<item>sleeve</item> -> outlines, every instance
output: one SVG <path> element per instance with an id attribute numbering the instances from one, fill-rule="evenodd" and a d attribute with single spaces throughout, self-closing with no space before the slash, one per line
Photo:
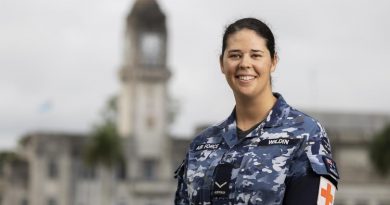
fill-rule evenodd
<path id="1" fill-rule="evenodd" d="M 185 175 L 187 164 L 187 157 L 179 166 L 175 172 L 174 175 L 175 173 L 174 177 L 178 180 L 177 191 L 176 189 L 174 204 L 177 205 L 189 205 L 188 196 L 187 186 L 184 179 L 185 179 Z"/>
<path id="2" fill-rule="evenodd" d="M 283 202 L 283 205 L 300 205 L 304 204 L 306 205 L 317 204 L 318 190 L 318 188 L 320 184 L 320 176 L 317 175 L 312 172 L 311 172 L 306 175 L 302 176 L 294 176 L 287 179 L 286 184 L 286 190 Z"/>
<path id="3" fill-rule="evenodd" d="M 320 190 L 324 180 L 328 181 L 334 186 L 334 193 L 337 188 L 339 177 L 336 165 L 332 158 L 329 140 L 323 127 L 317 122 L 311 132 L 307 134 L 306 139 L 301 146 L 300 151 L 298 151 L 296 156 L 291 164 L 289 172 L 286 179 L 286 191 L 284 200 L 284 204 L 299 204 L 294 201 L 307 200 L 315 200 L 315 205 L 321 196 Z M 302 203 L 301 204 L 313 204 L 311 203 Z M 306 195 L 307 191 L 310 195 Z"/>
<path id="4" fill-rule="evenodd" d="M 316 124 L 310 133 L 307 133 L 307 138 L 301 146 L 300 151 L 298 151 L 296 156 L 291 164 L 289 172 L 287 176 L 288 177 L 305 175 L 311 172 L 320 176 L 323 176 L 331 181 L 336 186 L 339 179 L 339 175 L 337 169 L 336 164 L 332 158 L 331 148 L 329 140 L 327 135 L 322 125 L 317 122 Z"/>

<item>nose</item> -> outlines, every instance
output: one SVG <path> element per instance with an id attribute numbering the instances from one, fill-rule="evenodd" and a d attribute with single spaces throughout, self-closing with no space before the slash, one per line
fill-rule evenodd
<path id="1" fill-rule="evenodd" d="M 240 62 L 239 66 L 241 69 L 245 69 L 250 68 L 251 64 L 250 60 L 251 60 L 249 56 L 247 55 L 243 55 Z"/>

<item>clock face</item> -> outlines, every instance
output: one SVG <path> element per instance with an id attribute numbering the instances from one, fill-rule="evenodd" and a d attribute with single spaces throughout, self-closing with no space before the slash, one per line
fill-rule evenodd
<path id="1" fill-rule="evenodd" d="M 155 65 L 159 65 L 161 57 L 161 53 L 160 55 L 162 45 L 161 38 L 157 33 L 143 33 L 141 37 L 141 62 L 143 65 L 147 65 L 151 66 Z"/>

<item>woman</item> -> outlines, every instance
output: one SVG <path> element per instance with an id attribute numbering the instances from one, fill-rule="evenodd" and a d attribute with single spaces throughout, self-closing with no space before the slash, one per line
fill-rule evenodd
<path id="1" fill-rule="evenodd" d="M 338 175 L 335 163 L 331 158 L 331 151 L 329 141 L 324 129 L 317 121 L 305 114 L 289 106 L 280 94 L 272 92 L 271 79 L 271 73 L 275 70 L 278 60 L 275 50 L 274 36 L 268 26 L 259 20 L 252 18 L 245 18 L 237 21 L 228 26 L 224 34 L 220 59 L 221 70 L 234 94 L 236 104 L 234 110 L 226 120 L 219 124 L 208 128 L 199 134 L 192 142 L 185 159 L 177 171 L 178 185 L 176 193 L 175 204 L 257 204 L 261 205 L 292 204 L 303 205 L 310 204 L 333 204 Z"/>

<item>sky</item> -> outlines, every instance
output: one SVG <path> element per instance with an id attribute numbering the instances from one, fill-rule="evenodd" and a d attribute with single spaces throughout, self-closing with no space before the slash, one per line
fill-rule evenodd
<path id="1" fill-rule="evenodd" d="M 301 0 L 266 1 L 262 0 L 184 0 L 159 0 L 160 7 L 167 16 L 168 36 L 168 66 L 174 74 L 168 83 L 170 96 L 178 103 L 176 119 L 170 126 L 170 134 L 181 137 L 192 137 L 195 126 L 220 122 L 229 115 L 234 106 L 233 96 L 220 70 L 218 60 L 224 28 L 236 19 L 249 16 L 258 18 L 268 23 L 275 35 L 277 50 L 280 60 L 273 76 L 273 90 L 282 94 L 289 104 L 299 109 L 342 112 L 371 113 L 390 115 L 390 63 L 389 59 L 390 49 L 390 12 L 390 2 L 385 0 L 331 0 L 323 1 Z M 125 19 L 133 4 L 133 0 L 33 0 L 0 0 L 0 150 L 11 149 L 16 146 L 19 139 L 27 133 L 37 131 L 87 133 L 100 118 L 100 112 L 108 98 L 118 93 L 120 86 L 118 72 L 123 62 Z"/>

